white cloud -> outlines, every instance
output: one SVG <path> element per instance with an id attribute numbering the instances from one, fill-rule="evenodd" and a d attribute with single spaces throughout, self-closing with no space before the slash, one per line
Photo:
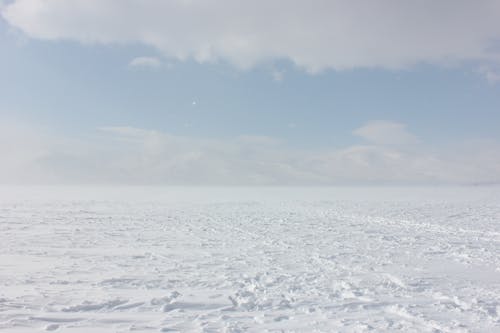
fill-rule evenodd
<path id="1" fill-rule="evenodd" d="M 271 73 L 274 81 L 279 82 L 283 81 L 285 74 L 285 72 L 281 70 L 275 69 L 273 69 Z"/>
<path id="2" fill-rule="evenodd" d="M 406 129 L 406 125 L 399 123 L 387 121 L 372 121 L 353 131 L 353 134 L 357 135 L 374 144 L 385 145 L 406 145 L 418 143 L 418 139 Z"/>
<path id="3" fill-rule="evenodd" d="M 49 135 L 50 131 L 41 131 L 30 127 L 4 122 L 0 135 L 0 154 L 3 158 L 0 167 L 0 183 L 32 183 L 157 184 L 200 185 L 290 185 L 375 184 L 467 184 L 500 182 L 500 143 L 479 141 L 443 148 L 418 146 L 418 149 L 407 149 L 397 145 L 375 144 L 349 146 L 341 149 L 303 150 L 291 147 L 279 139 L 265 136 L 241 136 L 230 140 L 184 137 L 157 131 L 124 126 L 114 126 L 102 127 L 84 139 Z"/>
<path id="4" fill-rule="evenodd" d="M 494 84 L 500 82 L 500 70 L 498 69 L 491 68 L 490 66 L 481 66 L 478 71 L 489 83 Z"/>
<path id="5" fill-rule="evenodd" d="M 38 135 L 33 135 L 37 132 L 33 127 L 14 121 L 6 119 L 2 119 L 0 123 L 0 150 L 2 158 L 2 162 L 1 164 L 4 172 L 16 173 L 26 164 L 31 162 L 44 154 L 44 144 L 39 139 Z"/>
<path id="6" fill-rule="evenodd" d="M 136 57 L 129 62 L 129 66 L 134 67 L 140 67 L 157 68 L 161 67 L 162 63 L 163 62 L 159 59 L 155 57 Z"/>
<path id="7" fill-rule="evenodd" d="M 85 43 L 141 43 L 154 47 L 167 56 L 183 60 L 191 58 L 200 62 L 227 61 L 241 68 L 247 68 L 268 60 L 287 59 L 311 72 L 331 68 L 339 70 L 363 67 L 404 68 L 419 63 L 451 65 L 466 61 L 481 61 L 487 63 L 499 63 L 500 53 L 497 43 L 500 39 L 500 0 L 472 1 L 468 0 L 374 1 L 314 0 L 310 1 L 294 0 L 281 1 L 275 0 L 235 1 L 229 0 L 175 0 L 169 1 L 141 0 L 15 0 L 2 9 L 2 15 L 8 23 L 34 38 L 53 40 L 75 40 Z"/>

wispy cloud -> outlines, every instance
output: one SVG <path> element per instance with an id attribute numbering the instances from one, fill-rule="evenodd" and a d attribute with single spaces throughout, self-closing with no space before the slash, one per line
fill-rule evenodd
<path id="1" fill-rule="evenodd" d="M 129 62 L 129 66 L 132 67 L 143 67 L 156 69 L 161 67 L 162 66 L 162 62 L 159 58 L 155 57 L 148 57 L 142 56 L 144 57 L 137 57 L 133 59 Z"/>
<path id="2" fill-rule="evenodd" d="M 285 76 L 285 72 L 283 70 L 273 69 L 271 73 L 274 81 L 279 82 L 283 81 L 283 80 Z"/>
<path id="3" fill-rule="evenodd" d="M 484 65 L 479 68 L 478 73 L 482 75 L 488 82 L 492 84 L 499 83 L 500 81 L 500 68 L 496 67 L 496 68 L 489 66 Z"/>
<path id="4" fill-rule="evenodd" d="M 404 145 L 415 144 L 419 142 L 416 136 L 409 132 L 404 124 L 388 121 L 379 121 L 370 122 L 359 128 L 353 131 L 353 134 L 363 138 L 373 144 L 386 145 Z"/>
<path id="5" fill-rule="evenodd" d="M 230 141 L 219 139 L 211 139 L 180 136 L 158 131 L 125 126 L 109 126 L 100 128 L 85 139 L 58 137 L 33 129 L 21 130 L 22 126 L 17 126 L 15 131 L 1 131 L 1 142 L 9 142 L 0 146 L 0 154 L 5 157 L 0 167 L 0 183 L 94 183 L 207 185 L 291 185 L 374 184 L 459 184 L 492 183 L 500 181 L 500 144 L 496 142 L 473 142 L 440 149 L 419 144 L 414 150 L 398 144 L 402 142 L 412 143 L 415 137 L 407 133 L 403 124 L 387 122 L 371 122 L 354 132 L 360 132 L 370 140 L 369 144 L 348 146 L 340 149 L 306 150 L 294 148 L 282 140 L 265 136 L 239 136 Z M 392 133 L 388 136 L 381 135 L 378 131 L 382 127 Z"/>

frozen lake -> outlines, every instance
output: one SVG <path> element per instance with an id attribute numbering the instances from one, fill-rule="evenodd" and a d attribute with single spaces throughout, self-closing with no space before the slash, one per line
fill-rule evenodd
<path id="1" fill-rule="evenodd" d="M 55 331 L 60 332 L 393 332 L 500 332 L 500 187 L 412 188 L 158 188 L 136 187 L 99 188 L 83 187 L 5 187 L 0 189 L 0 331 L 17 332 Z"/>

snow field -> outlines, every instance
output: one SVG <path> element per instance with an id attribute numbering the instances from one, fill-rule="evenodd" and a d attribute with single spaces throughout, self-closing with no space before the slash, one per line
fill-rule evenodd
<path id="1" fill-rule="evenodd" d="M 255 195 L 245 196 L 234 190 L 234 197 L 190 202 L 168 199 L 137 199 L 100 196 L 96 199 L 78 198 L 32 200 L 19 197 L 2 196 L 0 207 L 0 331 L 11 332 L 53 331 L 58 332 L 435 332 L 500 332 L 500 201 L 496 190 L 478 198 L 464 190 L 459 200 L 426 196 L 406 199 L 363 197 L 343 199 L 341 194 L 299 197 L 284 194 L 301 188 L 291 188 L 261 197 L 258 189 L 253 189 Z"/>

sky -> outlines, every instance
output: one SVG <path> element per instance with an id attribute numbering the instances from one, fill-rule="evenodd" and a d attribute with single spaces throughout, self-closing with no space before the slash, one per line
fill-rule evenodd
<path id="1" fill-rule="evenodd" d="M 500 183 L 500 2 L 496 0 L 393 1 L 279 0 L 5 0 L 0 2 L 0 184 L 119 184 L 164 185 L 471 185 Z"/>

